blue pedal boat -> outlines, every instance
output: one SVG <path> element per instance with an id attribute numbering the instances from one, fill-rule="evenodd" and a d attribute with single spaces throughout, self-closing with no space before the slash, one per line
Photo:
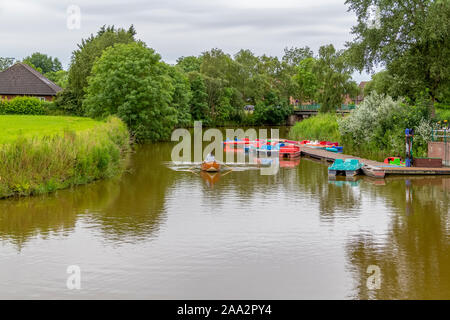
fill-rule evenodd
<path id="1" fill-rule="evenodd" d="M 359 160 L 357 159 L 346 159 L 345 161 L 342 159 L 336 159 L 332 165 L 328 168 L 328 172 L 329 176 L 343 175 L 348 176 L 354 176 L 360 174 L 364 165 L 363 163 L 359 162 Z"/>

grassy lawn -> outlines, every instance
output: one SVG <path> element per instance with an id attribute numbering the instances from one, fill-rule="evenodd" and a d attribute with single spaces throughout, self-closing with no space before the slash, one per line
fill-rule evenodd
<path id="1" fill-rule="evenodd" d="M 15 196 L 23 196 L 46 193 L 76 185 L 87 183 L 92 181 L 111 177 L 123 172 L 130 149 L 129 133 L 126 126 L 119 118 L 113 117 L 101 122 L 85 118 L 57 116 L 9 116 L 0 116 L 0 198 Z"/>
<path id="2" fill-rule="evenodd" d="M 0 144 L 11 142 L 15 140 L 20 136 L 29 138 L 37 136 L 38 137 L 60 135 L 67 129 L 74 131 L 81 131 L 93 128 L 102 123 L 92 119 L 79 117 L 57 116 L 39 116 L 17 115 L 0 115 Z"/>

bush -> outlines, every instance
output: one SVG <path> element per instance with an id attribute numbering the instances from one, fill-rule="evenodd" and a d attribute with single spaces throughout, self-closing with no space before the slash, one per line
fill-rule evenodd
<path id="1" fill-rule="evenodd" d="M 288 105 L 287 102 L 283 101 L 273 92 L 269 92 L 266 96 L 264 100 L 257 103 L 253 114 L 254 118 L 255 124 L 261 124 L 276 125 L 283 124 L 287 119 L 290 114 L 292 114 L 293 110 L 292 106 Z"/>
<path id="2" fill-rule="evenodd" d="M 75 185 L 87 183 L 99 179 L 111 177 L 121 172 L 125 164 L 125 160 L 129 150 L 129 133 L 123 122 L 116 118 L 110 118 L 106 123 L 98 125 L 91 129 L 77 132 L 71 131 L 62 132 L 56 135 L 31 138 L 20 137 L 12 142 L 0 145 L 0 198 L 12 196 L 24 196 L 49 192 Z"/>
<path id="3" fill-rule="evenodd" d="M 301 140 L 316 140 L 337 141 L 341 141 L 338 124 L 338 119 L 336 115 L 328 113 L 319 113 L 317 116 L 311 117 L 295 124 L 290 131 L 290 135 L 292 139 Z"/>
<path id="4" fill-rule="evenodd" d="M 441 121 L 445 120 L 450 121 L 450 106 L 449 104 L 437 103 L 435 104 L 436 112 L 436 117 L 438 121 Z"/>
<path id="5" fill-rule="evenodd" d="M 42 115 L 47 114 L 48 108 L 50 103 L 46 102 L 34 97 L 16 97 L 10 100 L 5 100 L 1 101 L 0 106 L 0 114 L 13 114 L 36 115 Z"/>
<path id="6" fill-rule="evenodd" d="M 422 132 L 427 125 L 431 125 L 429 110 L 429 106 L 422 104 L 410 106 L 405 104 L 401 101 L 395 101 L 391 97 L 378 94 L 374 92 L 370 95 L 348 116 L 339 121 L 339 128 L 342 138 L 342 142 L 348 152 L 373 159 L 380 160 L 388 156 L 405 156 L 405 137 L 404 133 L 406 128 L 413 128 L 417 131 Z M 426 156 L 427 144 L 425 134 L 417 135 L 413 146 L 415 156 Z"/>
<path id="7" fill-rule="evenodd" d="M 343 118 L 329 114 L 320 114 L 298 123 L 292 128 L 290 134 L 293 139 L 300 140 L 318 140 L 337 141 L 344 146 L 345 153 L 380 161 L 389 156 L 405 156 L 405 128 L 415 128 L 415 137 L 413 147 L 413 156 L 425 156 L 427 151 L 427 143 L 430 139 L 432 125 L 429 114 L 429 107 L 425 104 L 420 104 L 409 106 L 388 96 L 380 95 L 374 92 L 370 95 L 349 115 Z"/>

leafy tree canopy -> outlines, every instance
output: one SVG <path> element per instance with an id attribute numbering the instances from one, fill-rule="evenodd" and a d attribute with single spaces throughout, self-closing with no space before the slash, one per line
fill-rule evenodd
<path id="1" fill-rule="evenodd" d="M 58 58 L 54 58 L 45 54 L 37 52 L 36 52 L 29 56 L 25 58 L 24 58 L 23 62 L 28 64 L 33 67 L 37 70 L 44 74 L 51 72 L 56 72 L 62 70 L 62 65 Z"/>
<path id="2" fill-rule="evenodd" d="M 78 49 L 72 53 L 71 64 L 68 76 L 68 86 L 75 96 L 81 106 L 81 101 L 84 96 L 84 91 L 88 84 L 87 79 L 90 75 L 95 60 L 101 56 L 104 50 L 118 43 L 127 43 L 136 42 L 134 37 L 136 33 L 133 25 L 127 30 L 110 26 L 106 27 L 104 26 L 99 30 L 95 36 L 93 35 L 86 39 L 82 39 L 81 44 L 78 44 Z"/>
<path id="3" fill-rule="evenodd" d="M 345 62 L 346 58 L 343 51 L 337 51 L 332 44 L 320 47 L 319 51 L 319 55 L 316 63 L 315 64 L 314 72 L 316 75 L 318 84 L 317 97 L 317 102 L 321 104 L 321 111 L 326 112 L 333 111 L 342 104 L 345 95 L 355 96 L 358 92 L 357 86 L 355 82 L 351 80 L 351 70 Z"/>
<path id="4" fill-rule="evenodd" d="M 190 56 L 184 57 L 184 56 L 177 59 L 177 66 L 179 66 L 183 71 L 187 73 L 192 72 L 200 72 L 200 66 L 201 68 L 202 61 L 201 57 Z"/>
<path id="5" fill-rule="evenodd" d="M 296 69 L 297 73 L 294 77 L 294 81 L 296 82 L 297 88 L 295 96 L 299 98 L 300 102 L 307 101 L 312 101 L 316 100 L 317 91 L 318 91 L 319 84 L 317 76 L 315 72 L 317 61 L 315 58 L 310 57 L 302 60 L 299 64 Z"/>
<path id="6" fill-rule="evenodd" d="M 82 103 L 88 116 L 104 118 L 110 115 L 117 115 L 124 121 L 137 141 L 143 141 L 147 140 L 154 141 L 169 139 L 172 130 L 177 123 L 177 110 L 172 104 L 173 102 L 183 109 L 186 96 L 177 96 L 174 100 L 174 94 L 178 89 L 173 87 L 185 85 L 183 77 L 176 75 L 178 79 L 174 81 L 170 76 L 171 68 L 160 60 L 160 56 L 142 43 L 130 43 L 128 44 L 117 44 L 105 50 L 101 57 L 94 63 L 92 74 L 89 78 L 86 97 Z M 171 71 L 176 74 L 176 69 Z"/>
<path id="7" fill-rule="evenodd" d="M 358 24 L 351 29 L 355 37 L 348 45 L 351 51 L 352 63 L 360 70 L 373 70 L 374 66 L 380 64 L 385 66 L 396 82 L 401 84 L 399 88 L 399 94 L 415 99 L 415 93 L 426 90 L 433 101 L 441 95 L 450 85 L 450 22 L 450 1 L 444 0 L 346 0 L 350 10 L 357 14 Z"/>

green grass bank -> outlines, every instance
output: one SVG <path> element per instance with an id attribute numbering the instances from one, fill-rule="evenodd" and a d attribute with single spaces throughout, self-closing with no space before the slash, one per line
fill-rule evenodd
<path id="1" fill-rule="evenodd" d="M 26 196 L 46 193 L 76 185 L 83 184 L 117 175 L 123 171 L 130 148 L 130 137 L 126 126 L 119 118 L 112 117 L 104 121 L 96 121 L 88 118 L 47 116 L 1 115 L 0 123 L 0 198 L 15 196 Z"/>

